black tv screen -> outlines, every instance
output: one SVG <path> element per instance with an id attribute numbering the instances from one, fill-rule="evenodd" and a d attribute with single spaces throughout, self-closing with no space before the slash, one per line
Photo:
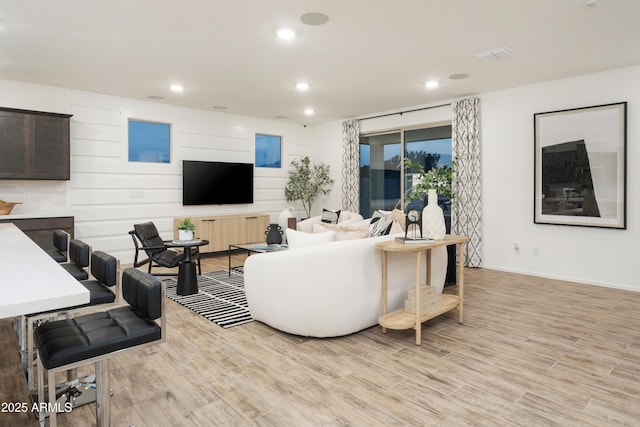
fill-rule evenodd
<path id="1" fill-rule="evenodd" d="M 253 177 L 254 165 L 249 163 L 212 162 L 183 160 L 183 205 L 233 204 L 240 204 L 253 203 Z"/>

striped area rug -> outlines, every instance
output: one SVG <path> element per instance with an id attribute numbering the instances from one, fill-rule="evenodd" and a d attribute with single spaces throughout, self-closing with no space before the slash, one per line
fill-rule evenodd
<path id="1" fill-rule="evenodd" d="M 230 277 L 228 270 L 221 270 L 198 276 L 198 284 L 199 292 L 193 295 L 181 296 L 176 294 L 177 283 L 175 278 L 165 280 L 167 297 L 172 300 L 199 314 L 223 328 L 228 328 L 253 321 L 249 311 L 244 290 L 243 275 L 233 270 Z"/>

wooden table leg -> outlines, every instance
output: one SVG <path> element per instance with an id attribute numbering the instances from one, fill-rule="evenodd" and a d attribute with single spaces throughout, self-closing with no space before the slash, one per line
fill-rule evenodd
<path id="1" fill-rule="evenodd" d="M 383 316 L 387 314 L 387 303 L 388 305 L 387 296 L 387 255 L 386 251 L 381 251 L 382 261 L 382 314 Z M 382 333 L 386 333 L 388 328 L 382 327 Z"/>
<path id="2" fill-rule="evenodd" d="M 464 312 L 463 313 L 464 303 L 464 274 L 465 252 L 465 243 L 463 242 L 459 244 L 459 249 L 457 271 L 458 294 L 459 302 L 458 311 L 459 309 L 459 323 L 462 324 Z"/>
<path id="3" fill-rule="evenodd" d="M 416 280 L 415 278 L 416 286 L 416 322 L 415 326 L 416 334 L 416 345 L 421 345 L 421 319 L 422 315 L 421 310 L 421 267 L 422 269 L 421 260 L 421 256 L 422 252 L 419 250 L 416 254 Z M 426 256 L 429 257 L 429 254 Z"/>

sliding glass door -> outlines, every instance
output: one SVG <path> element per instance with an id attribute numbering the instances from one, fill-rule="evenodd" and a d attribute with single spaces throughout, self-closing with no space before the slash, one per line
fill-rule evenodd
<path id="1" fill-rule="evenodd" d="M 391 210 L 395 208 L 403 209 L 405 205 L 404 196 L 410 192 L 416 177 L 415 171 L 409 170 L 405 171 L 403 167 L 404 159 L 408 158 L 421 164 L 426 172 L 433 167 L 451 167 L 452 162 L 451 149 L 451 125 L 444 126 L 394 130 L 385 133 L 361 135 L 360 140 L 360 214 L 366 217 L 370 217 L 374 210 Z M 411 202 L 411 208 L 422 209 L 427 202 L 425 198 Z M 450 207 L 449 199 L 439 197 L 439 203 L 445 211 Z"/>
<path id="2" fill-rule="evenodd" d="M 360 136 L 360 214 L 367 219 L 376 210 L 392 210 L 400 199 L 402 183 L 401 178 L 401 131 L 390 133 L 364 136 Z"/>

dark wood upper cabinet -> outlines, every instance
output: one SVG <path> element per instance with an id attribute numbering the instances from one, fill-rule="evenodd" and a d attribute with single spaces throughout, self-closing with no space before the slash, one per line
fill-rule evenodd
<path id="1" fill-rule="evenodd" d="M 0 179 L 70 180 L 70 119 L 72 115 L 12 109 L 0 108 Z"/>

